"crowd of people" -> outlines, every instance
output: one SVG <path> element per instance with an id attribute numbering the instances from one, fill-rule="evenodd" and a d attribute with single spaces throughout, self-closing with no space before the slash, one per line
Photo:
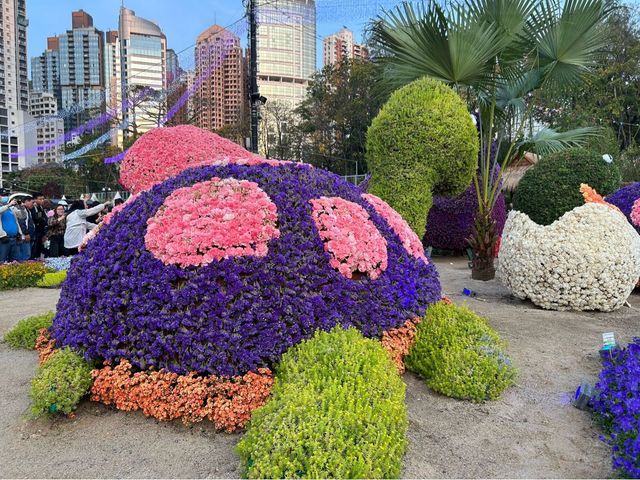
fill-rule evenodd
<path id="1" fill-rule="evenodd" d="M 24 261 L 52 257 L 67 256 L 77 254 L 78 248 L 87 232 L 97 226 L 112 207 L 111 203 L 90 202 L 87 197 L 74 200 L 69 204 L 65 201 L 53 202 L 45 198 L 43 194 L 37 193 L 33 195 L 17 194 L 0 199 L 0 262 Z M 117 197 L 112 204 L 117 205 L 124 201 Z"/>

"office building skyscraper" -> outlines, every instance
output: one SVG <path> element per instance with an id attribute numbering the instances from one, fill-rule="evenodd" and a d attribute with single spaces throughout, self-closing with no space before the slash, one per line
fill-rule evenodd
<path id="1" fill-rule="evenodd" d="M 323 42 L 323 66 L 334 64 L 339 64 L 343 61 L 349 59 L 362 61 L 368 59 L 368 51 L 366 46 L 355 43 L 352 31 L 344 27 L 337 33 L 324 37 Z"/>
<path id="2" fill-rule="evenodd" d="M 239 37 L 218 25 L 213 25 L 198 36 L 195 51 L 195 77 L 203 79 L 194 94 L 195 126 L 210 130 L 219 130 L 226 126 L 234 126 L 239 124 L 242 120 L 247 103 L 245 63 Z"/>
<path id="3" fill-rule="evenodd" d="M 119 112 L 120 121 L 124 120 L 128 133 L 134 132 L 141 134 L 159 125 L 166 112 L 166 101 L 164 89 L 167 79 L 166 50 L 166 38 L 159 26 L 155 23 L 135 15 L 134 11 L 121 6 L 118 32 L 110 37 L 110 50 L 115 58 L 115 63 L 110 59 L 112 66 L 108 72 L 110 76 L 107 83 L 119 85 L 116 94 L 110 93 L 111 97 L 116 99 L 116 104 L 110 106 Z M 116 144 L 122 145 L 123 138 L 121 129 Z M 125 104 L 123 111 L 120 107 Z M 125 102 L 121 101 L 124 95 Z"/>
<path id="4" fill-rule="evenodd" d="M 305 98 L 308 82 L 316 69 L 316 15 L 315 0 L 279 0 L 275 3 L 270 0 L 258 0 L 257 54 L 258 72 L 258 85 L 260 94 L 266 97 L 268 102 L 279 101 L 288 104 L 292 109 Z"/>

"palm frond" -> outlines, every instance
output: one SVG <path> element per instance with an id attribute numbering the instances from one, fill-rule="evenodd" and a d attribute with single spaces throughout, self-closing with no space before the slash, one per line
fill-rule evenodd
<path id="1" fill-rule="evenodd" d="M 520 151 L 526 150 L 541 155 L 545 155 L 556 152 L 573 148 L 579 148 L 585 146 L 588 141 L 601 135 L 602 131 L 599 127 L 583 127 L 561 132 L 559 132 L 551 128 L 545 128 L 536 133 L 533 137 L 523 140 L 517 144 L 517 150 Z"/>
<path id="2" fill-rule="evenodd" d="M 537 46 L 536 57 L 531 59 L 544 74 L 545 82 L 553 85 L 576 86 L 597 64 L 607 44 L 607 33 L 603 26 L 603 21 L 611 11 L 606 0 L 567 0 L 560 4 L 558 0 L 545 0 L 540 2 L 536 11 L 532 15 L 528 25 L 528 33 Z"/>
<path id="3" fill-rule="evenodd" d="M 372 36 L 387 54 L 385 61 L 386 80 L 397 88 L 425 75 L 452 85 L 473 86 L 484 85 L 491 75 L 493 67 L 493 60 L 502 47 L 502 42 L 494 28 L 485 22 L 480 22 L 461 7 L 453 7 L 449 13 L 445 12 L 434 0 L 421 7 L 415 7 L 409 3 L 404 3 L 388 12 L 375 23 L 372 29 Z"/>

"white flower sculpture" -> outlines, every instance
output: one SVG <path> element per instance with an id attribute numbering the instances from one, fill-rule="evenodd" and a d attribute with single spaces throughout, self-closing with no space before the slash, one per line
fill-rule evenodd
<path id="1" fill-rule="evenodd" d="M 534 223 L 526 214 L 516 211 L 510 212 L 504 228 L 499 255 L 498 278 L 517 297 L 523 299 L 529 298 L 533 303 L 545 309 L 560 310 L 591 310 L 612 311 L 622 306 L 632 291 L 640 275 L 640 236 L 619 211 L 598 203 L 588 203 L 569 211 L 551 225 L 543 226 Z"/>

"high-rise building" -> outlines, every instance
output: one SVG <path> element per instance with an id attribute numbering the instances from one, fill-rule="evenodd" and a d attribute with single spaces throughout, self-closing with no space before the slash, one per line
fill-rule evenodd
<path id="1" fill-rule="evenodd" d="M 178 57 L 173 49 L 166 49 L 166 81 L 165 85 L 166 87 L 170 86 L 173 82 L 177 81 L 180 76 L 180 69 Z"/>
<path id="2" fill-rule="evenodd" d="M 104 52 L 104 64 L 105 86 L 104 98 L 107 108 L 107 112 L 112 112 L 113 122 L 115 124 L 120 115 L 119 107 L 121 85 L 120 66 L 120 45 L 117 31 L 107 31 Z"/>
<path id="3" fill-rule="evenodd" d="M 59 54 L 59 38 L 55 36 L 47 38 L 47 49 L 39 56 L 31 58 L 32 88 L 32 92 L 48 92 L 54 95 L 59 109 L 61 106 L 60 75 L 59 67 L 60 63 Z"/>
<path id="4" fill-rule="evenodd" d="M 65 128 L 70 129 L 76 128 L 94 115 L 96 110 L 102 109 L 105 84 L 103 68 L 104 36 L 102 32 L 94 27 L 92 17 L 86 12 L 81 10 L 72 12 L 72 29 L 59 36 L 59 55 L 60 87 L 61 93 L 60 102 L 61 108 L 65 113 Z"/>
<path id="5" fill-rule="evenodd" d="M 247 103 L 247 96 L 245 86 L 245 72 L 242 49 L 240 45 L 240 39 L 234 34 L 218 25 L 213 25 L 198 36 L 195 49 L 195 76 L 201 80 L 194 94 L 195 119 L 194 124 L 199 127 L 210 130 L 219 130 L 226 126 L 236 126 L 242 121 L 243 113 Z"/>
<path id="6" fill-rule="evenodd" d="M 5 0 L 0 3 L 1 12 L 0 17 L 0 178 L 0 185 L 5 173 L 17 170 L 35 162 L 35 156 L 29 155 L 12 156 L 11 154 L 19 152 L 28 153 L 35 147 L 35 128 L 26 128 L 32 125 L 32 117 L 28 114 L 29 102 L 29 90 L 27 74 L 27 42 L 26 31 L 28 24 L 25 0 Z"/>
<path id="7" fill-rule="evenodd" d="M 316 69 L 316 15 L 315 0 L 279 0 L 275 3 L 270 0 L 258 0 L 257 55 L 259 93 L 266 98 L 268 102 L 279 101 L 293 108 L 305 98 L 308 82 Z"/>
<path id="8" fill-rule="evenodd" d="M 126 127 L 127 135 L 132 132 L 143 133 L 161 124 L 163 117 L 166 112 L 166 101 L 164 89 L 166 81 L 166 38 L 159 26 L 155 23 L 135 15 L 134 11 L 121 6 L 118 32 L 108 36 L 109 65 L 104 64 L 109 86 L 110 109 L 118 114 L 117 122 Z M 123 141 L 122 129 L 114 140 L 120 147 Z M 117 92 L 113 92 L 113 85 L 118 85 Z"/>
<path id="9" fill-rule="evenodd" d="M 61 138 L 64 134 L 64 120 L 58 116 L 57 99 L 52 93 L 46 92 L 31 92 L 29 113 L 36 119 L 37 146 L 43 148 L 38 148 L 37 159 L 37 163 L 62 162 L 64 154 L 64 144 L 60 142 L 56 145 L 55 140 Z"/>
<path id="10" fill-rule="evenodd" d="M 354 42 L 353 32 L 344 26 L 340 31 L 334 34 L 324 37 L 323 42 L 323 66 L 338 64 L 347 59 L 364 61 L 368 58 L 368 51 L 366 46 Z"/>

